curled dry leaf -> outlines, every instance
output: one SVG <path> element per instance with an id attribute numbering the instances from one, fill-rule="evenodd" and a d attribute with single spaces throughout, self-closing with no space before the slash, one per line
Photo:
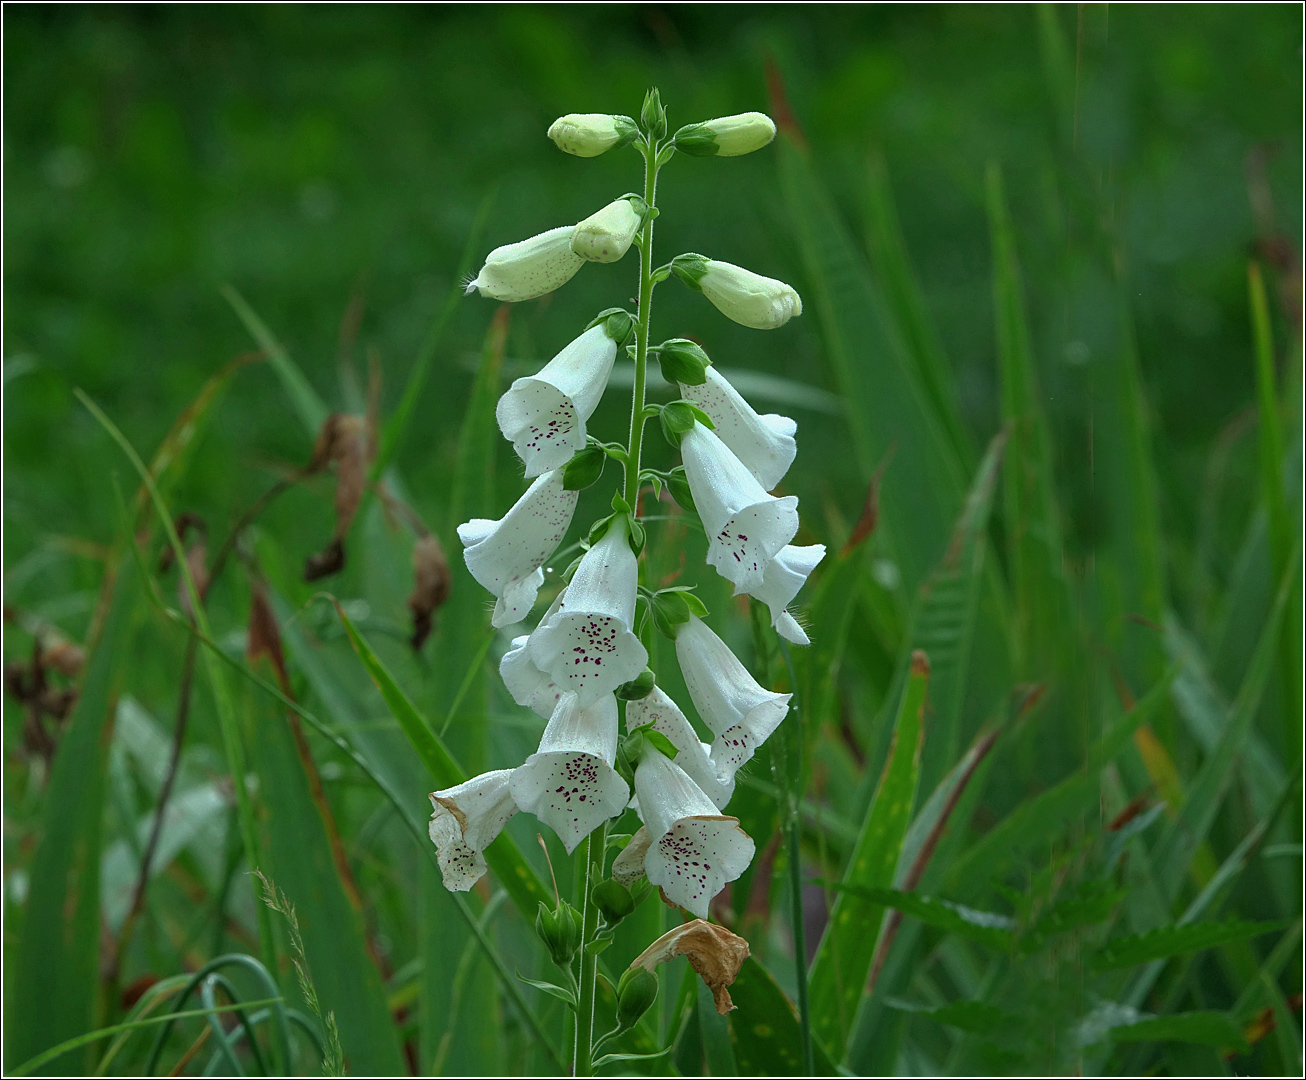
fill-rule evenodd
<path id="1" fill-rule="evenodd" d="M 412 557 L 414 573 L 414 587 L 407 603 L 413 614 L 413 632 L 411 643 L 414 650 L 419 650 L 432 630 L 432 613 L 448 599 L 451 583 L 451 575 L 447 559 L 437 538 L 432 533 L 419 537 L 414 546 Z"/>
<path id="2" fill-rule="evenodd" d="M 339 572 L 345 564 L 344 541 L 361 502 L 367 479 L 368 455 L 367 423 L 364 418 L 340 413 L 328 415 L 319 432 L 307 473 L 312 474 L 323 471 L 333 462 L 336 467 L 335 517 L 336 525 L 332 540 L 323 551 L 306 560 L 304 576 L 308 582 Z"/>
<path id="3" fill-rule="evenodd" d="M 722 927 L 702 920 L 693 920 L 668 932 L 656 940 L 630 964 L 631 968 L 639 966 L 650 972 L 659 964 L 684 954 L 712 993 L 718 1014 L 727 1015 L 734 1007 L 727 989 L 735 980 L 750 951 L 747 941 Z"/>

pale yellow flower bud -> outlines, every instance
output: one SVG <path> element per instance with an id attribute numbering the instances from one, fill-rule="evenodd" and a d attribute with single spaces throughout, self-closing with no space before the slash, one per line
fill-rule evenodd
<path id="1" fill-rule="evenodd" d="M 548 130 L 548 136 L 563 151 L 573 155 L 586 158 L 598 156 L 620 143 L 629 142 L 638 132 L 633 120 L 626 116 L 594 113 L 590 114 L 568 114 L 555 120 Z"/>
<path id="2" fill-rule="evenodd" d="M 533 299 L 553 291 L 570 280 L 583 264 L 583 260 L 570 250 L 574 226 L 563 226 L 516 243 L 500 247 L 491 252 L 476 278 L 467 284 L 466 292 L 479 291 L 480 295 L 507 302 L 518 302 Z"/>
<path id="3" fill-rule="evenodd" d="M 781 327 L 792 317 L 802 313 L 802 302 L 798 293 L 786 283 L 760 275 L 729 263 L 706 259 L 705 270 L 697 283 L 699 289 L 725 316 L 742 325 L 758 329 L 771 329 Z"/>
<path id="4" fill-rule="evenodd" d="M 584 259 L 595 262 L 608 263 L 618 261 L 626 254 L 642 222 L 642 217 L 630 199 L 623 198 L 614 201 L 578 224 L 572 237 L 572 252 Z"/>
<path id="5" fill-rule="evenodd" d="M 740 156 L 765 147 L 774 139 L 776 132 L 775 123 L 761 112 L 747 112 L 689 125 L 676 132 L 675 143 L 676 149 L 691 156 Z"/>

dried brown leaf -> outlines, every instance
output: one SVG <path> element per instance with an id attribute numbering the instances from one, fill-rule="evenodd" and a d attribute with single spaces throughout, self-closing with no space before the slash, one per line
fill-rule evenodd
<path id="1" fill-rule="evenodd" d="M 734 1008 L 728 990 L 751 952 L 745 939 L 720 926 L 696 919 L 673 929 L 656 940 L 630 964 L 630 968 L 641 966 L 651 973 L 658 964 L 684 954 L 712 993 L 718 1013 L 725 1016 Z"/>
<path id="2" fill-rule="evenodd" d="M 437 538 L 432 533 L 419 537 L 414 546 L 412 557 L 414 573 L 414 586 L 408 601 L 408 605 L 413 614 L 413 632 L 411 643 L 414 650 L 419 650 L 432 631 L 432 613 L 448 599 L 451 585 L 451 574 L 447 559 Z"/>

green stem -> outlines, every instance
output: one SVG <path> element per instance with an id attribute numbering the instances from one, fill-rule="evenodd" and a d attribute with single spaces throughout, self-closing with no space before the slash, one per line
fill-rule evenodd
<path id="1" fill-rule="evenodd" d="M 590 895 L 593 888 L 603 876 L 606 845 L 607 822 L 598 827 L 586 840 L 586 872 L 584 878 L 584 898 L 582 927 L 581 974 L 576 1031 L 576 1043 L 573 1076 L 593 1076 L 593 1031 L 598 957 L 588 949 L 599 928 L 600 914 L 596 905 L 591 902 Z"/>
<path id="2" fill-rule="evenodd" d="M 647 359 L 653 287 L 652 252 L 658 166 L 656 160 L 659 149 L 658 145 L 649 145 L 641 151 L 645 160 L 645 175 L 644 198 L 650 211 L 642 229 L 640 268 L 639 303 L 636 330 L 637 343 L 630 429 L 625 468 L 625 500 L 637 512 L 642 436 L 646 419 L 644 413 Z"/>

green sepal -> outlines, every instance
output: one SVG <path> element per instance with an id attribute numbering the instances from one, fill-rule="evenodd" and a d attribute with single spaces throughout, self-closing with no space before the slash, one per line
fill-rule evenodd
<path id="1" fill-rule="evenodd" d="M 635 910 L 634 901 L 628 889 L 613 879 L 609 878 L 597 883 L 591 891 L 591 899 L 598 908 L 609 926 L 614 926 Z"/>
<path id="2" fill-rule="evenodd" d="M 666 477 L 666 485 L 674 500 L 682 509 L 690 512 L 697 513 L 693 500 L 692 493 L 683 466 L 678 466 Z"/>
<path id="3" fill-rule="evenodd" d="M 653 594 L 648 601 L 650 611 L 656 629 L 672 640 L 676 638 L 679 626 L 689 621 L 691 617 L 705 618 L 707 614 L 707 608 L 699 598 L 685 587 L 672 587 Z"/>
<path id="4" fill-rule="evenodd" d="M 656 348 L 662 376 L 671 385 L 681 384 L 695 386 L 704 384 L 706 380 L 705 371 L 711 362 L 704 350 L 696 343 L 690 340 L 678 338 L 664 342 Z"/>
<path id="5" fill-rule="evenodd" d="M 640 134 L 638 125 L 634 119 L 628 116 L 620 114 L 613 114 L 612 119 L 619 134 L 619 140 L 613 145 L 612 149 L 619 149 L 632 143 Z"/>
<path id="6" fill-rule="evenodd" d="M 638 764 L 649 746 L 673 761 L 679 750 L 664 734 L 655 730 L 653 722 L 639 726 L 630 732 L 621 740 L 620 754 L 633 770 Z"/>
<path id="7" fill-rule="evenodd" d="M 603 310 L 587 324 L 586 331 L 603 324 L 607 336 L 617 343 L 619 348 L 630 339 L 634 331 L 636 320 L 629 312 L 622 308 L 614 307 Z"/>
<path id="8" fill-rule="evenodd" d="M 615 512 L 598 520 L 591 525 L 587 538 L 587 544 L 590 548 L 600 540 L 601 540 L 618 516 Z"/>
<path id="9" fill-rule="evenodd" d="M 699 157 L 717 156 L 719 149 L 716 136 L 706 123 L 700 122 L 683 126 L 674 135 L 673 144 L 676 149 L 690 156 Z"/>
<path id="10" fill-rule="evenodd" d="M 694 253 L 685 253 L 675 257 L 669 265 L 670 270 L 688 287 L 695 292 L 702 292 L 700 282 L 707 271 L 707 260 L 704 256 Z"/>
<path id="11" fill-rule="evenodd" d="M 634 1026 L 656 1001 L 659 987 L 658 976 L 642 967 L 627 968 L 620 978 L 616 989 L 617 1007 L 617 1018 L 619 1030 L 624 1031 Z"/>
<path id="12" fill-rule="evenodd" d="M 630 701 L 639 700 L 647 696 L 652 690 L 656 684 L 656 674 L 648 667 L 635 679 L 620 685 L 614 692 L 619 700 Z"/>
<path id="13" fill-rule="evenodd" d="M 647 482 L 653 489 L 655 498 L 660 499 L 663 485 L 663 479 L 661 474 L 652 470 L 645 470 L 641 472 L 640 481 L 641 485 Z"/>
<path id="14" fill-rule="evenodd" d="M 673 143 L 663 146 L 658 153 L 655 164 L 659 168 L 669 162 L 676 152 L 676 147 Z"/>
<path id="15" fill-rule="evenodd" d="M 620 492 L 614 494 L 610 505 L 615 513 L 623 513 L 629 516 L 633 511 L 633 509 Z"/>
<path id="16" fill-rule="evenodd" d="M 580 491 L 592 486 L 602 477 L 608 454 L 601 446 L 591 445 L 575 454 L 563 468 L 563 488 L 568 491 Z"/>
<path id="17" fill-rule="evenodd" d="M 628 538 L 632 551 L 638 556 L 643 553 L 646 543 L 646 531 L 642 524 L 632 516 L 628 520 Z"/>

